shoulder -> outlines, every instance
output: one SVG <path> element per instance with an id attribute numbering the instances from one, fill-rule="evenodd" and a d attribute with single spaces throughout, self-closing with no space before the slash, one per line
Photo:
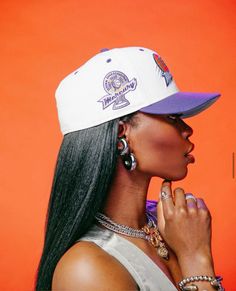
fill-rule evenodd
<path id="1" fill-rule="evenodd" d="M 80 241 L 73 246 L 61 257 L 54 271 L 52 285 L 52 290 L 99 290 L 137 290 L 136 283 L 132 277 L 122 264 L 95 244 L 91 242 Z"/>

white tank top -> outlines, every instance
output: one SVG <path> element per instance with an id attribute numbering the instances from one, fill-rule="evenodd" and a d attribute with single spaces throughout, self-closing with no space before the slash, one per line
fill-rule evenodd
<path id="1" fill-rule="evenodd" d="M 126 268 L 133 278 L 141 291 L 176 291 L 177 289 L 169 279 L 157 265 L 139 248 L 134 244 L 126 239 L 107 229 L 104 229 L 96 225 L 94 225 L 86 234 L 79 239 L 79 241 L 88 241 L 93 242 L 100 247 L 105 251 L 114 257 Z M 156 207 L 156 202 L 152 201 L 147 201 L 147 204 L 149 211 Z M 152 209 L 150 209 L 150 203 L 151 205 Z"/>

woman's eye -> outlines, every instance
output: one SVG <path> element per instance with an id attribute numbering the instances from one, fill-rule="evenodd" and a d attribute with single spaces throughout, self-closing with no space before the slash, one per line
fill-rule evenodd
<path id="1" fill-rule="evenodd" d="M 167 117 L 172 120 L 177 121 L 178 117 L 179 116 L 173 115 L 168 115 Z"/>

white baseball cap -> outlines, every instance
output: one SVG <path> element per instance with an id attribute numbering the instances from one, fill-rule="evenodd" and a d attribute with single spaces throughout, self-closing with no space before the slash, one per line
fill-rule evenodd
<path id="1" fill-rule="evenodd" d="M 113 119 L 121 117 L 136 111 L 153 114 L 180 114 L 182 118 L 190 117 L 204 110 L 217 100 L 220 95 L 219 93 L 203 93 L 181 92 L 178 89 L 168 68 L 158 53 L 150 49 L 142 47 L 123 47 L 125 48 L 104 49 L 62 80 L 56 91 L 56 100 L 61 130 L 63 134 L 95 126 Z"/>

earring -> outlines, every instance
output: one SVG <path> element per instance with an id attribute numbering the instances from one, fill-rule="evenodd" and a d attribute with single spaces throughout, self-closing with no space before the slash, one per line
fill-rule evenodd
<path id="1" fill-rule="evenodd" d="M 136 168 L 137 164 L 137 161 L 133 153 L 129 153 L 129 154 L 124 155 L 122 159 L 125 167 L 127 170 L 132 171 Z"/>
<path id="2" fill-rule="evenodd" d="M 125 167 L 127 170 L 131 171 L 135 169 L 137 165 L 137 161 L 133 153 L 129 153 L 129 149 L 128 144 L 125 138 L 120 138 L 119 141 L 122 145 L 122 149 L 118 149 L 119 154 L 121 157 Z"/>
<path id="3" fill-rule="evenodd" d="M 128 153 L 129 151 L 129 149 L 127 141 L 126 142 L 125 138 L 120 138 L 119 141 L 122 145 L 122 149 L 120 149 L 118 148 L 119 155 L 123 156 L 124 155 Z"/>

